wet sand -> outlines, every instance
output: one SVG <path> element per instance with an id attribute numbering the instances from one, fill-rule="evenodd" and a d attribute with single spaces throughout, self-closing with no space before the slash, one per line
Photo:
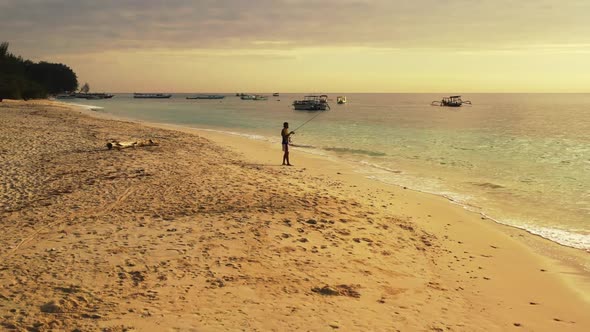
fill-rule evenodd
<path id="1" fill-rule="evenodd" d="M 529 234 L 491 223 L 443 199 L 366 180 L 352 168 L 320 157 L 291 153 L 295 167 L 280 167 L 280 146 L 207 132 L 95 118 L 57 102 L 0 102 L 0 224 L 5 229 L 0 235 L 0 325 L 4 330 L 209 331 L 229 330 L 268 331 L 507 331 L 584 331 L 590 329 L 588 273 L 550 257 L 568 257 L 587 262 L 587 253 L 550 244 Z M 108 151 L 108 140 L 130 141 L 155 139 L 160 145 Z"/>

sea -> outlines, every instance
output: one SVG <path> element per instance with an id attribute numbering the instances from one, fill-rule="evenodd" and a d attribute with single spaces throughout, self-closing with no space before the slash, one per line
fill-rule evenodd
<path id="1" fill-rule="evenodd" d="M 481 214 L 499 223 L 517 227 L 563 245 L 590 251 L 590 94 L 471 94 L 463 96 L 463 100 L 470 100 L 473 104 L 455 108 L 431 106 L 431 102 L 442 98 L 446 94 L 376 94 L 328 93 L 331 109 L 322 113 L 292 110 L 292 103 L 307 94 L 281 94 L 278 98 L 267 92 L 268 100 L 242 100 L 234 94 L 227 94 L 223 100 L 186 100 L 191 94 L 175 94 L 169 99 L 133 99 L 132 94 L 116 94 L 114 98 L 105 100 L 71 100 L 72 103 L 88 105 L 92 110 L 123 118 L 212 130 L 256 140 L 280 143 L 280 133 L 283 122 L 290 122 L 290 130 L 295 130 L 292 143 L 298 151 L 322 155 L 350 164 L 369 181 L 378 181 L 446 197 L 454 203 Z M 335 101 L 338 95 L 347 96 L 347 104 L 338 105 Z"/>

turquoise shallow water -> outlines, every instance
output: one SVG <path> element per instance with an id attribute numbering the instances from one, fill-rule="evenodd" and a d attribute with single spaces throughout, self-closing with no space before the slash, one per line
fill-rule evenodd
<path id="1" fill-rule="evenodd" d="M 356 165 L 357 170 L 372 179 L 445 196 L 470 209 L 483 213 L 500 222 L 521 228 L 568 246 L 590 250 L 590 94 L 473 94 L 463 97 L 472 101 L 473 105 L 456 109 L 429 106 L 431 101 L 439 99 L 443 94 L 347 94 L 348 104 L 339 106 L 332 102 L 332 110 L 323 113 L 296 132 L 293 143 L 308 152 L 323 154 Z M 102 107 L 100 111 L 118 116 L 153 122 L 168 123 L 231 132 L 279 143 L 282 122 L 289 121 L 293 130 L 316 114 L 292 110 L 290 103 L 304 94 L 283 94 L 265 101 L 243 101 L 231 94 L 222 100 L 185 100 L 186 95 L 178 94 L 167 100 L 135 100 L 129 95 L 121 94 L 110 100 L 74 102 Z M 334 101 L 338 94 L 329 94 Z"/>

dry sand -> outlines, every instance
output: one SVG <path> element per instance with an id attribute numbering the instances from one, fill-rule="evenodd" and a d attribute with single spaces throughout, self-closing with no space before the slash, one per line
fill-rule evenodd
<path id="1" fill-rule="evenodd" d="M 293 154 L 294 167 L 277 167 L 281 157 L 280 147 L 207 132 L 192 133 L 127 122 L 92 118 L 57 102 L 0 102 L 0 224 L 4 230 L 0 236 L 0 329 L 23 331 L 218 331 L 222 330 L 271 331 L 585 331 L 590 330 L 589 273 L 549 256 L 567 257 L 578 263 L 588 262 L 588 253 L 557 246 L 517 230 L 497 225 L 440 198 L 366 180 L 351 168 L 318 157 Z M 156 139 L 161 145 L 110 151 L 104 145 L 110 140 Z"/>

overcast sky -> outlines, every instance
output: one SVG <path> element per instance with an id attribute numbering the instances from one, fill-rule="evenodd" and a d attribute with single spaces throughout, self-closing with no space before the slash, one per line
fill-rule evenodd
<path id="1" fill-rule="evenodd" d="M 138 1 L 0 0 L 0 41 L 10 41 L 12 52 L 36 60 L 61 61 L 71 66 L 82 80 L 101 90 L 116 91 L 135 91 L 139 89 L 154 91 L 291 91 L 394 92 L 459 91 L 587 92 L 590 85 L 590 0 L 512 0 L 417 0 L 411 1 L 379 0 L 268 0 Z"/>

